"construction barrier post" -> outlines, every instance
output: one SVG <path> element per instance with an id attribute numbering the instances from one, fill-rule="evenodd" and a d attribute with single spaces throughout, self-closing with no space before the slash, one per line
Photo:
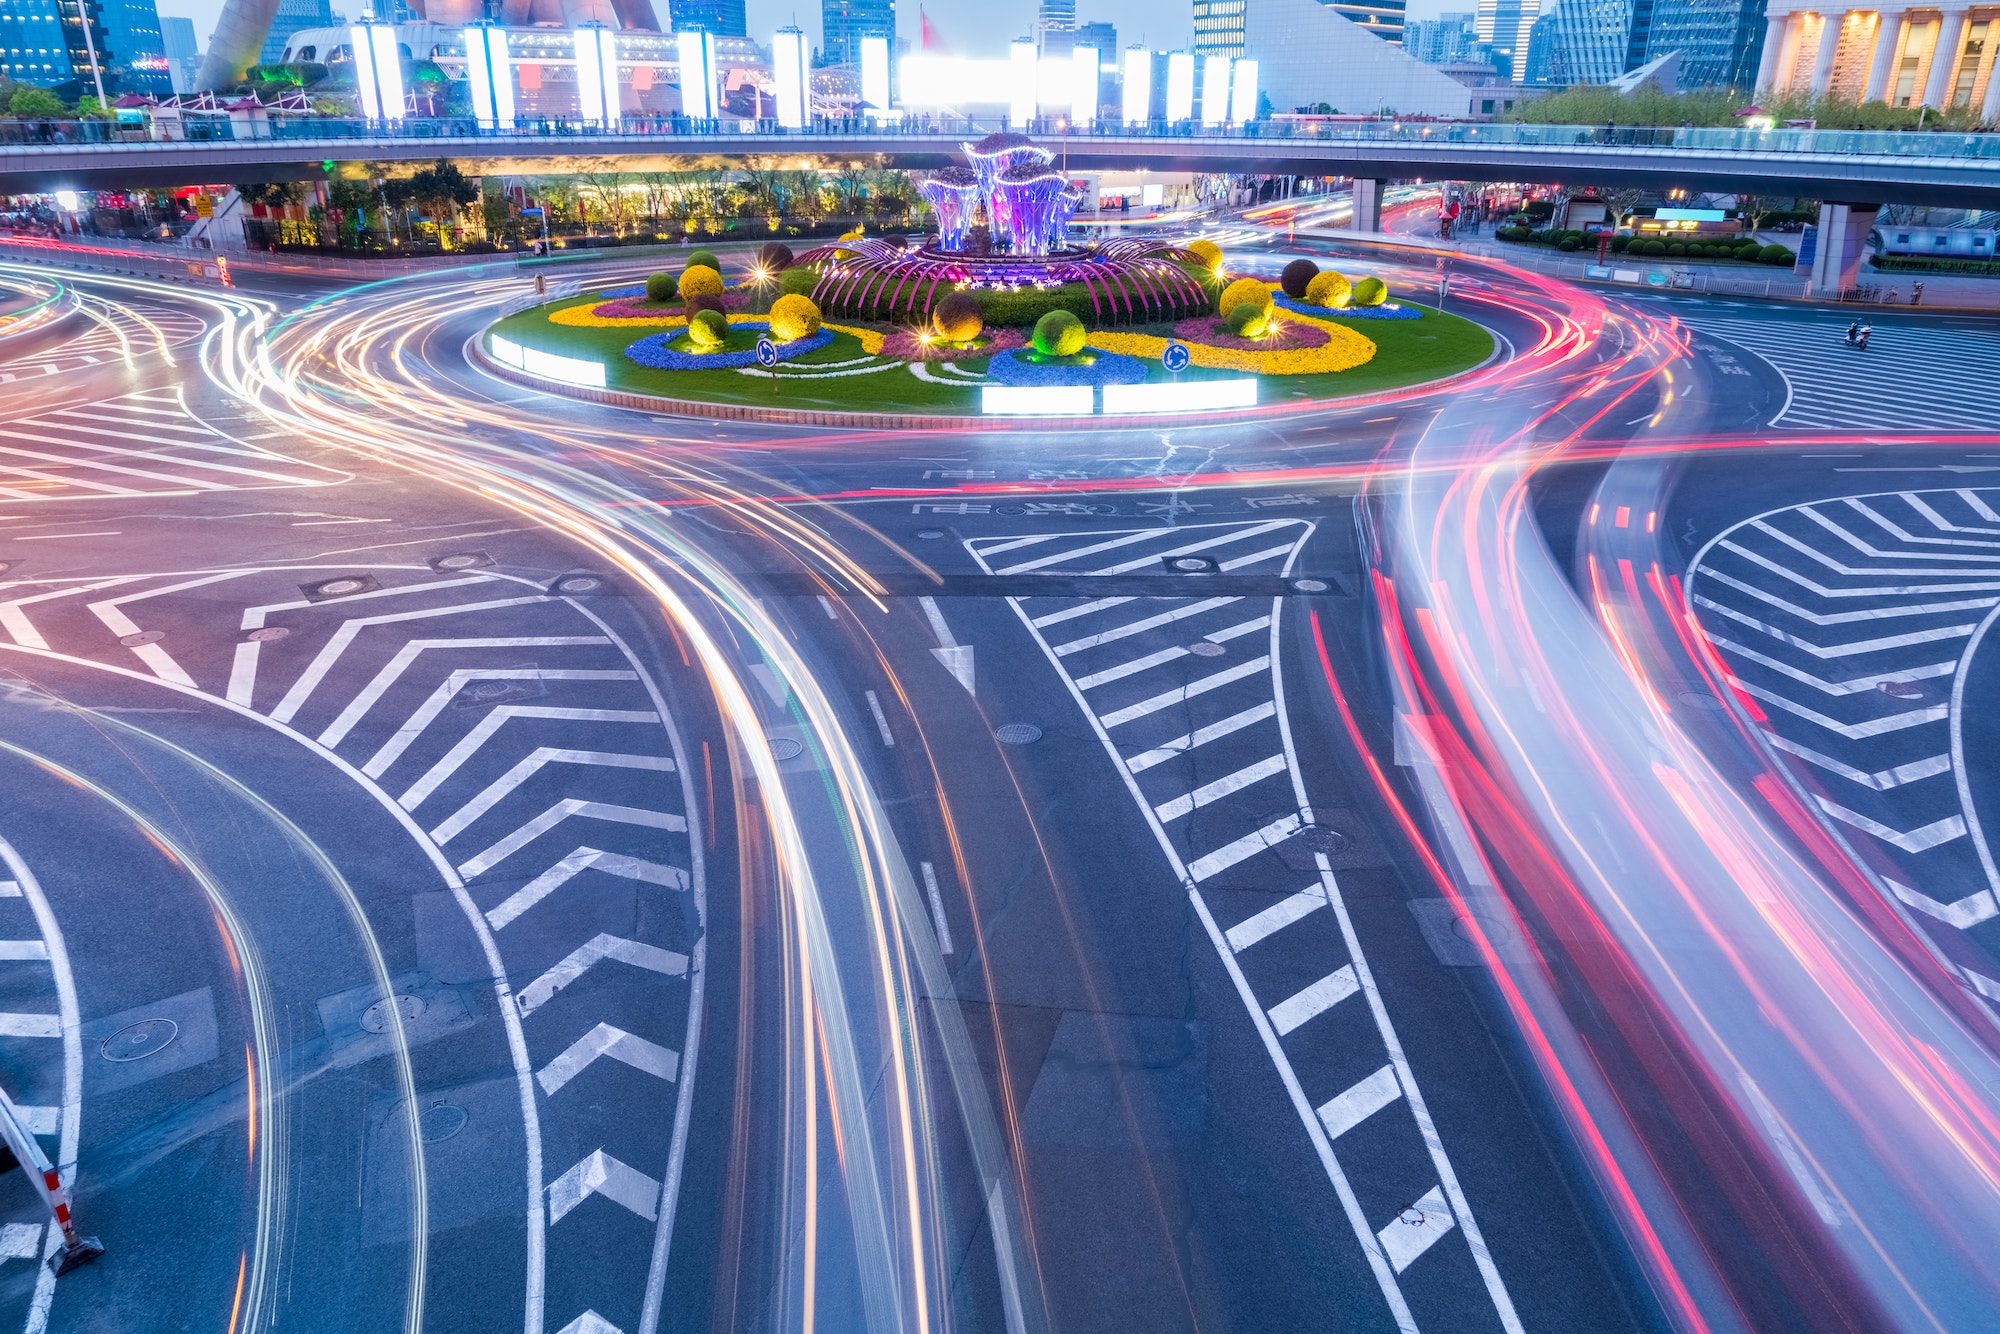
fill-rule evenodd
<path id="1" fill-rule="evenodd" d="M 70 1191 L 34 1136 L 28 1132 L 15 1105 L 4 1091 L 0 1089 L 0 1134 L 9 1152 L 0 1161 L 0 1171 L 18 1165 L 30 1177 L 64 1237 L 64 1244 L 50 1258 L 58 1278 L 103 1255 L 106 1249 L 96 1238 L 80 1236 L 75 1227 L 70 1208 Z"/>

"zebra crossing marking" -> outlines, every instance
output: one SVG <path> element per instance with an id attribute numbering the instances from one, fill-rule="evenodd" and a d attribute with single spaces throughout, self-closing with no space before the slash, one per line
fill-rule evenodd
<path id="1" fill-rule="evenodd" d="M 1686 321 L 1695 331 L 1755 354 L 1779 372 L 1789 388 L 1789 399 L 1769 425 L 1807 428 L 1907 430 L 2000 429 L 2000 406 L 1986 395 L 1966 393 L 1966 385 L 1984 383 L 2000 360 L 2000 334 L 1973 329 L 1932 329 L 1901 324 L 1879 331 L 1865 353 L 1844 348 L 1835 320 L 1824 327 L 1699 311 Z"/>

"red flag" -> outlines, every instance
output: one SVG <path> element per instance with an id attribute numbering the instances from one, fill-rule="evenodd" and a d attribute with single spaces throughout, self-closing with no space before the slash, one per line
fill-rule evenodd
<path id="1" fill-rule="evenodd" d="M 954 54 L 951 47 L 938 33 L 929 20 L 926 13 L 920 5 L 921 47 L 924 52 L 948 56 Z"/>

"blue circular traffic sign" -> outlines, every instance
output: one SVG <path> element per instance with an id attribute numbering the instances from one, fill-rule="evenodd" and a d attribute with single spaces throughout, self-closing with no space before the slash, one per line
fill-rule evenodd
<path id="1" fill-rule="evenodd" d="M 768 369 L 774 367 L 778 360 L 778 355 L 775 343 L 767 336 L 760 336 L 756 346 L 756 357 L 760 364 Z"/>
<path id="2" fill-rule="evenodd" d="M 1187 369 L 1191 363 L 1191 351 L 1186 344 L 1176 341 L 1170 341 L 1163 350 L 1161 359 L 1164 368 L 1171 373 L 1178 373 Z"/>

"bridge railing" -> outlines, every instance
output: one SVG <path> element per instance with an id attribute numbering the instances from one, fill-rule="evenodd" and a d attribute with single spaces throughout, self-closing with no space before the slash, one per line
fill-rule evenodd
<path id="1" fill-rule="evenodd" d="M 676 116 L 628 116 L 611 128 L 562 118 L 526 118 L 501 127 L 464 117 L 414 118 L 389 123 L 354 118 L 277 116 L 251 123 L 216 117 L 189 118 L 170 141 L 139 128 L 100 121 L 0 122 L 0 152 L 12 156 L 100 147 L 115 151 L 140 151 L 160 143 L 315 143 L 334 154 L 342 141 L 440 140 L 442 151 L 457 151 L 465 140 L 504 142 L 571 140 L 597 148 L 607 139 L 628 141 L 741 140 L 806 148 L 819 141 L 862 138 L 888 145 L 950 145 L 1006 126 L 962 117 L 907 119 L 897 125 L 857 119 L 825 119 L 803 129 L 782 129 L 772 120 L 696 121 Z M 1310 143 L 1471 146 L 1496 148 L 1627 149 L 1733 154 L 1870 156 L 1943 160 L 2000 160 L 2000 133 L 1561 125 L 1383 120 L 1366 122 L 1261 121 L 1224 127 L 1176 124 L 1071 126 L 1045 119 L 1019 128 L 1047 143 L 1116 141 L 1183 144 Z"/>

